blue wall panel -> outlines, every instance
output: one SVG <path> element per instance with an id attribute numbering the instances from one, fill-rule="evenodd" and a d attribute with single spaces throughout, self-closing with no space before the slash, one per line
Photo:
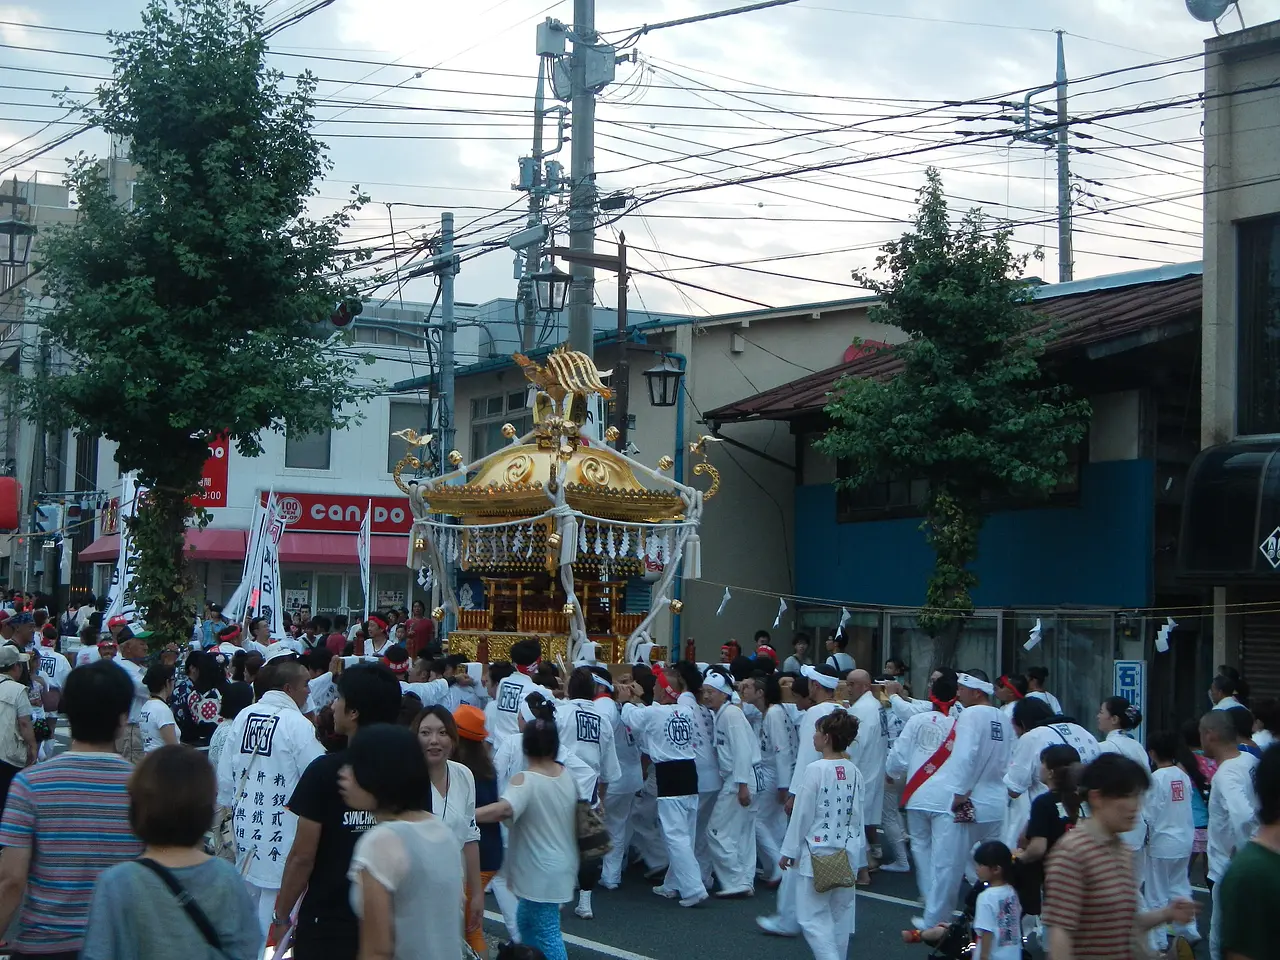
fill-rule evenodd
<path id="1" fill-rule="evenodd" d="M 981 580 L 973 595 L 977 605 L 987 607 L 1048 607 L 1067 605 L 1134 607 L 1151 604 L 1154 494 L 1154 462 L 1147 460 L 1128 460 L 1083 465 L 1080 504 L 1074 507 L 1047 507 L 994 513 L 986 519 L 980 538 L 980 554 L 975 570 Z M 918 518 L 850 523 L 836 523 L 836 491 L 830 484 L 796 487 L 797 594 L 886 605 L 918 606 L 923 603 L 925 582 L 933 566 L 933 553 L 925 542 Z"/>

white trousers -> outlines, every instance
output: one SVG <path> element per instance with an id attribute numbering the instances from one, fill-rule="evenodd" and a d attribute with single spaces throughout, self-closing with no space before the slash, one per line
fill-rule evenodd
<path id="1" fill-rule="evenodd" d="M 1222 960 L 1221 935 L 1220 881 L 1213 884 L 1211 894 L 1211 910 L 1209 936 L 1209 951 L 1211 960 Z"/>
<path id="2" fill-rule="evenodd" d="M 276 901 L 279 891 L 279 887 L 262 887 L 245 879 L 245 885 L 257 914 L 261 932 L 264 938 L 268 935 L 274 911 Z"/>
<path id="3" fill-rule="evenodd" d="M 704 887 L 710 887 L 713 879 L 712 861 L 708 833 L 711 814 L 719 795 L 718 791 L 699 793 L 695 838 L 695 853 L 697 861 L 700 866 Z"/>
<path id="4" fill-rule="evenodd" d="M 518 898 L 512 893 L 507 884 L 504 874 L 500 872 L 491 879 L 488 888 L 493 894 L 501 913 L 510 938 L 515 943 L 522 943 L 516 917 L 518 906 Z"/>
<path id="5" fill-rule="evenodd" d="M 1030 810 L 1030 799 L 1028 793 L 1024 792 L 1018 798 L 1010 800 L 1007 809 L 1001 840 L 1012 850 L 1018 849 L 1020 836 L 1027 826 Z"/>
<path id="6" fill-rule="evenodd" d="M 658 808 L 656 795 L 644 789 L 635 799 L 632 807 L 631 826 L 632 839 L 640 852 L 645 867 L 649 870 L 665 870 L 669 865 L 664 837 L 658 818 Z"/>
<path id="7" fill-rule="evenodd" d="M 682 898 L 705 896 L 706 891 L 698 861 L 694 851 L 694 839 L 698 817 L 699 798 L 694 795 L 679 797 L 663 797 L 657 799 L 658 815 L 663 833 L 669 861 L 669 869 L 663 884 L 664 888 L 677 890 Z"/>
<path id="8" fill-rule="evenodd" d="M 601 883 L 612 887 L 620 884 L 622 870 L 627 858 L 635 823 L 633 812 L 636 802 L 636 793 L 617 794 L 609 792 L 605 806 L 605 824 L 612 846 L 610 850 L 604 857 L 602 863 Z"/>
<path id="9" fill-rule="evenodd" d="M 953 813 L 930 814 L 933 845 L 930 864 L 931 878 L 925 898 L 924 922 L 927 927 L 950 920 L 960 888 L 960 880 L 968 874 L 976 881 L 976 870 L 973 865 L 972 850 L 977 843 L 998 839 L 1003 826 L 1003 821 L 984 823 L 962 824 L 955 823 Z"/>
<path id="10" fill-rule="evenodd" d="M 880 827 L 882 834 L 882 861 L 888 863 L 905 861 L 907 857 L 905 830 L 902 815 L 899 809 L 903 784 L 896 781 L 891 785 L 886 784 L 883 796 Z"/>
<path id="11" fill-rule="evenodd" d="M 856 894 L 854 888 L 834 888 L 820 894 L 814 890 L 812 877 L 798 875 L 794 876 L 797 919 L 801 930 L 816 960 L 846 960 L 850 940 L 855 928 L 855 912 Z M 796 870 L 785 870 L 785 874 L 797 874 Z"/>
<path id="12" fill-rule="evenodd" d="M 755 810 L 750 806 L 743 807 L 738 800 L 738 784 L 724 784 L 720 791 L 710 813 L 707 832 L 713 870 L 722 891 L 742 892 L 754 888 L 755 857 Z"/>
<path id="13" fill-rule="evenodd" d="M 915 876 L 920 898 L 926 905 L 926 913 L 933 875 L 933 864 L 936 859 L 940 861 L 945 854 L 940 845 L 942 837 L 934 834 L 935 814 L 923 811 L 907 810 L 907 825 L 910 837 L 910 850 L 915 866 Z"/>
<path id="14" fill-rule="evenodd" d="M 772 882 L 779 879 L 780 870 L 779 865 L 781 844 L 787 828 L 787 819 L 784 806 L 779 802 L 777 789 L 769 787 L 753 795 L 752 806 L 756 813 L 755 826 L 756 847 L 761 868 L 765 877 Z"/>
<path id="15" fill-rule="evenodd" d="M 1173 859 L 1157 858 L 1148 856 L 1146 860 L 1145 887 L 1145 909 L 1149 911 L 1160 910 L 1178 898 L 1193 899 L 1188 875 L 1189 857 Z M 1194 919 L 1189 924 L 1159 925 L 1151 930 L 1151 946 L 1162 951 L 1167 949 L 1169 930 L 1194 942 L 1199 936 L 1197 925 Z"/>

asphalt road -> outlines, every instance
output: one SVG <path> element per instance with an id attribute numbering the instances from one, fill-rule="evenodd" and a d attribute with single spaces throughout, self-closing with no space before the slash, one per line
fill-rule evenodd
<path id="1" fill-rule="evenodd" d="M 654 881 L 646 881 L 638 868 L 624 874 L 622 887 L 615 891 L 598 889 L 593 898 L 594 919 L 587 921 L 574 916 L 571 903 L 563 908 L 561 915 L 570 960 L 599 960 L 602 956 L 621 960 L 738 960 L 766 956 L 773 960 L 810 960 L 812 955 L 802 937 L 781 938 L 764 935 L 755 925 L 755 916 L 774 912 L 775 892 L 762 889 L 754 898 L 743 900 L 718 900 L 714 898 L 693 909 L 680 908 L 674 901 L 662 900 L 650 892 Z M 913 874 L 875 874 L 870 889 L 859 888 L 856 905 L 856 926 L 849 957 L 872 957 L 876 960 L 927 960 L 929 947 L 902 943 L 901 931 L 910 928 L 912 916 L 921 913 Z M 494 944 L 507 936 L 495 904 L 490 896 L 485 931 Z M 1195 898 L 1201 903 L 1201 933 L 1207 934 L 1208 896 L 1198 891 Z M 1202 940 L 1196 950 L 1197 959 L 1208 960 L 1207 940 Z M 1032 956 L 1039 960 L 1044 956 L 1037 949 Z"/>

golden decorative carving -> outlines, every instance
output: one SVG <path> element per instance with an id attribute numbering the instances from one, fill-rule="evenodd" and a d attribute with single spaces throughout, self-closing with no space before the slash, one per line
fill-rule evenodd
<path id="1" fill-rule="evenodd" d="M 678 599 L 674 599 L 670 601 L 670 609 L 673 614 L 680 614 L 682 611 L 684 606 L 682 601 Z"/>
<path id="2" fill-rule="evenodd" d="M 546 540 L 548 547 L 555 549 L 559 549 L 563 540 L 559 533 L 552 533 L 547 536 Z"/>
<path id="3" fill-rule="evenodd" d="M 528 454 L 519 454 L 508 460 L 503 473 L 503 477 L 508 485 L 515 485 L 527 483 L 534 471 L 534 461 Z"/>
<path id="4" fill-rule="evenodd" d="M 448 454 L 448 461 L 450 465 L 456 468 L 462 465 L 464 461 L 462 454 L 457 450 L 455 449 Z"/>
<path id="5" fill-rule="evenodd" d="M 504 438 L 509 439 L 515 438 L 516 434 L 516 429 L 512 423 L 505 423 L 501 428 L 501 432 Z"/>
<path id="6" fill-rule="evenodd" d="M 584 480 L 595 485 L 605 487 L 609 485 L 612 478 L 612 472 L 608 463 L 595 456 L 590 456 L 583 459 L 579 468 L 580 474 Z"/>
<path id="7" fill-rule="evenodd" d="M 575 612 L 576 608 L 573 603 L 565 603 L 561 611 L 567 616 L 572 616 Z"/>
<path id="8" fill-rule="evenodd" d="M 605 432 L 605 440 L 609 443 L 614 443 L 619 439 L 620 432 L 617 426 L 609 426 Z"/>
<path id="9" fill-rule="evenodd" d="M 421 435 L 411 428 L 406 429 L 394 432 L 392 436 L 405 441 L 408 448 L 404 456 L 397 462 L 392 471 L 394 481 L 399 489 L 407 495 L 411 493 L 411 489 L 408 484 L 403 481 L 401 475 L 405 469 L 411 468 L 418 472 L 430 468 L 430 462 L 419 457 L 414 451 L 426 448 L 434 437 L 430 434 Z"/>
<path id="10" fill-rule="evenodd" d="M 421 551 L 425 550 L 427 545 L 424 537 L 417 537 L 414 541 L 414 551 Z"/>
<path id="11" fill-rule="evenodd" d="M 432 618 L 438 621 L 443 621 L 446 612 L 442 606 L 436 606 L 432 612 Z"/>
<path id="12" fill-rule="evenodd" d="M 674 464 L 674 459 L 668 455 L 664 455 L 659 460 L 657 464 L 657 469 L 660 471 L 665 471 L 671 469 Z"/>
<path id="13" fill-rule="evenodd" d="M 694 474 L 700 476 L 704 474 L 710 475 L 711 479 L 711 485 L 708 490 L 704 493 L 704 501 L 711 499 L 717 494 L 720 486 L 720 474 L 717 468 L 708 461 L 704 461 L 695 465 L 693 469 Z"/>

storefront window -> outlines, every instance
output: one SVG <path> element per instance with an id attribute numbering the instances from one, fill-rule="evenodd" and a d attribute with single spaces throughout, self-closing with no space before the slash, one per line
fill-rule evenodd
<path id="1" fill-rule="evenodd" d="M 845 651 L 853 658 L 857 666 L 877 675 L 881 668 L 880 656 L 883 615 L 877 611 L 852 612 L 844 631 L 848 641 Z M 816 664 L 822 664 L 828 655 L 826 642 L 836 635 L 841 615 L 840 609 L 828 607 L 800 608 L 798 615 L 798 631 L 810 636 L 809 659 Z M 787 638 L 774 636 L 775 648 L 784 658 L 790 654 L 790 645 Z"/>
<path id="2" fill-rule="evenodd" d="M 930 674 L 937 666 L 950 666 L 958 670 L 981 669 L 994 679 L 999 665 L 999 621 L 995 615 L 977 615 L 965 621 L 951 651 L 947 649 L 953 641 L 932 637 L 919 628 L 914 615 L 895 614 L 890 616 L 890 655 L 906 662 L 908 666 L 908 680 L 912 695 L 922 699 L 928 696 L 928 682 Z"/>
<path id="3" fill-rule="evenodd" d="M 379 572 L 374 574 L 375 609 L 385 610 L 407 608 L 409 604 L 408 596 L 409 572 Z"/>
<path id="4" fill-rule="evenodd" d="M 1237 426 L 1239 435 L 1280 434 L 1280 282 L 1280 218 L 1270 217 L 1238 225 L 1239 297 L 1238 336 L 1239 340 Z"/>
<path id="5" fill-rule="evenodd" d="M 1041 615 L 1041 642 L 1029 651 L 1022 647 L 1037 619 L 1035 615 L 1011 614 L 1006 618 L 1006 628 L 1012 635 L 1009 647 L 1015 672 L 1024 674 L 1031 666 L 1044 666 L 1049 672 L 1046 688 L 1061 702 L 1064 714 L 1074 719 L 1087 729 L 1092 730 L 1099 703 L 1111 693 L 1111 674 L 1113 655 L 1112 615 L 1083 612 L 1076 616 Z"/>

